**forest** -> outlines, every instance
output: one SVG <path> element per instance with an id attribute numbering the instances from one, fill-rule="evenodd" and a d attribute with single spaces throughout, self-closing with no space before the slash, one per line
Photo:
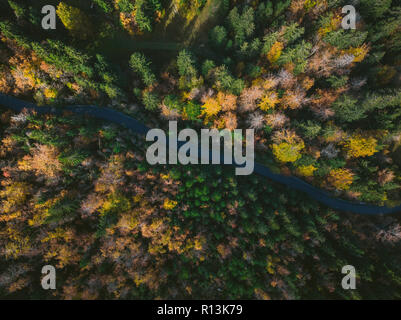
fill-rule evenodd
<path id="1" fill-rule="evenodd" d="M 0 3 L 0 92 L 45 106 L 88 105 L 107 106 L 131 116 L 152 128 L 168 128 L 168 120 L 177 120 L 180 128 L 255 129 L 255 159 L 277 173 L 297 177 L 341 199 L 391 207 L 401 204 L 401 5 L 397 0 L 322 1 L 304 0 L 92 0 L 38 1 L 7 0 Z M 0 107 L 0 298 L 59 299 L 401 299 L 401 273 L 400 258 L 401 222 L 399 214 L 387 216 L 362 216 L 330 209 L 298 192 L 255 175 L 236 177 L 233 167 L 214 165 L 150 165 L 145 160 L 146 144 L 142 137 L 114 124 L 65 112 L 58 115 L 40 115 L 30 112 L 15 113 Z M 57 268 L 57 290 L 44 291 L 40 286 L 40 269 L 47 263 Z M 341 286 L 341 267 L 352 264 L 357 269 L 357 289 L 345 291 Z M 41 8 L 53 4 L 57 15 L 56 30 L 43 30 Z M 353 4 L 357 13 L 356 30 L 342 28 L 342 6 Z"/>

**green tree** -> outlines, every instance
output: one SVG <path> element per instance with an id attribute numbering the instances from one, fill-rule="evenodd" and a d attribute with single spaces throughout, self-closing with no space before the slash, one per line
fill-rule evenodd
<path id="1" fill-rule="evenodd" d="M 185 105 L 184 107 L 184 111 L 186 116 L 189 120 L 197 120 L 201 114 L 201 106 L 197 103 L 192 101 L 188 101 Z"/>
<path id="2" fill-rule="evenodd" d="M 240 95 L 244 88 L 245 88 L 245 84 L 243 80 L 241 79 L 236 79 L 231 75 L 229 71 L 225 65 L 223 65 L 215 69 L 215 83 L 218 89 L 223 91 L 227 91 L 236 95 Z"/>
<path id="3" fill-rule="evenodd" d="M 8 2 L 10 6 L 13 10 L 17 18 L 20 18 L 24 16 L 26 11 L 25 7 L 24 7 L 18 3 L 14 1 L 10 0 L 8 0 Z"/>
<path id="4" fill-rule="evenodd" d="M 285 27 L 284 34 L 283 36 L 286 41 L 287 44 L 290 44 L 294 42 L 301 37 L 304 33 L 304 29 L 303 27 L 299 27 L 298 23 L 293 23 Z"/>
<path id="5" fill-rule="evenodd" d="M 239 46 L 248 38 L 252 35 L 255 29 L 254 18 L 254 12 L 253 8 L 249 7 L 245 7 L 240 15 L 237 6 L 230 11 L 228 18 L 228 25 L 231 31 L 232 30 L 234 34 L 235 44 Z"/>
<path id="6" fill-rule="evenodd" d="M 214 61 L 210 60 L 205 60 L 203 64 L 201 69 L 202 71 L 202 75 L 206 78 L 210 78 L 211 74 L 211 71 L 215 68 L 215 64 Z"/>
<path id="7" fill-rule="evenodd" d="M 154 92 L 144 91 L 146 92 L 143 92 L 142 102 L 143 102 L 146 109 L 152 111 L 156 110 L 158 107 L 160 103 L 160 100 L 158 94 Z"/>
<path id="8" fill-rule="evenodd" d="M 376 19 L 381 17 L 387 12 L 388 12 L 391 6 L 392 2 L 392 0 L 360 0 L 360 5 L 361 11 L 371 18 Z"/>
<path id="9" fill-rule="evenodd" d="M 352 122 L 366 117 L 365 111 L 357 102 L 359 100 L 355 99 L 348 95 L 344 95 L 333 103 L 333 109 L 335 110 L 335 114 L 336 118 L 343 122 Z"/>
<path id="10" fill-rule="evenodd" d="M 181 76 L 189 78 L 192 78 L 197 76 L 197 71 L 195 65 L 195 61 L 191 53 L 185 49 L 181 51 L 180 52 L 177 58 L 177 63 L 178 71 L 180 75 Z"/>
<path id="11" fill-rule="evenodd" d="M 135 3 L 135 20 L 139 26 L 140 30 L 145 31 L 151 32 L 152 30 L 152 22 L 151 18 L 147 13 L 147 9 L 145 0 L 136 0 Z"/>
<path id="12" fill-rule="evenodd" d="M 210 40 L 213 46 L 220 49 L 225 47 L 227 42 L 227 33 L 226 29 L 222 26 L 217 26 L 213 28 L 210 33 Z"/>
<path id="13" fill-rule="evenodd" d="M 260 3 L 256 11 L 256 21 L 259 22 L 257 23 L 262 25 L 265 23 L 272 17 L 274 11 L 273 8 L 273 3 L 270 1 L 265 1 Z"/>
<path id="14" fill-rule="evenodd" d="M 156 77 L 152 71 L 150 67 L 151 64 L 143 54 L 138 52 L 135 52 L 135 53 L 131 55 L 130 62 L 130 66 L 133 70 L 133 71 L 137 73 L 141 76 L 142 80 L 146 86 L 150 86 L 156 82 Z"/>
<path id="15" fill-rule="evenodd" d="M 117 0 L 118 8 L 121 12 L 127 13 L 131 13 L 134 9 L 134 5 L 131 2 L 130 0 L 119 0 L 118 2 Z"/>
<path id="16" fill-rule="evenodd" d="M 113 11 L 113 9 L 109 2 L 108 2 L 105 0 L 92 0 L 95 4 L 101 8 L 104 13 L 109 13 Z"/>

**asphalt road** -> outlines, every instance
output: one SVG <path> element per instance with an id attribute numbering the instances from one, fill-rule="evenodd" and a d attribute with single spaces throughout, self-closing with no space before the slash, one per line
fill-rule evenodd
<path id="1" fill-rule="evenodd" d="M 255 162 L 255 168 L 254 172 L 273 181 L 283 184 L 291 188 L 307 194 L 311 198 L 331 208 L 336 210 L 365 215 L 375 215 L 401 213 L 401 205 L 391 208 L 383 206 L 375 206 L 367 204 L 348 201 L 332 197 L 328 193 L 313 186 L 296 177 L 286 176 L 274 173 L 267 167 Z M 145 135 L 151 129 L 135 119 L 115 110 L 107 108 L 103 108 L 91 105 L 85 105 L 67 106 L 62 108 L 50 107 L 39 107 L 34 104 L 6 95 L 0 93 L 0 105 L 20 113 L 24 109 L 33 110 L 40 114 L 60 114 L 65 111 L 81 114 L 85 114 L 102 120 L 109 121 L 119 124 L 141 135 Z"/>

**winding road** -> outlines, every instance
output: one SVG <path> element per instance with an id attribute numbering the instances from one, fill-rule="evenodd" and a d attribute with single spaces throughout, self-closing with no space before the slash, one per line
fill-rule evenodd
<path id="1" fill-rule="evenodd" d="M 291 188 L 305 193 L 315 200 L 333 209 L 343 211 L 366 215 L 375 215 L 401 213 L 401 205 L 391 208 L 383 206 L 376 206 L 348 201 L 331 197 L 329 194 L 311 185 L 296 177 L 286 176 L 274 173 L 267 167 L 257 163 L 256 162 L 254 172 L 273 181 L 283 184 Z M 16 112 L 20 112 L 24 109 L 35 111 L 39 114 L 60 114 L 65 111 L 69 111 L 74 113 L 83 114 L 107 121 L 110 121 L 123 126 L 139 134 L 144 135 L 148 132 L 149 128 L 140 122 L 122 113 L 112 109 L 99 107 L 91 105 L 85 105 L 67 106 L 62 108 L 50 107 L 38 107 L 37 105 L 0 93 L 0 105 L 12 110 Z"/>

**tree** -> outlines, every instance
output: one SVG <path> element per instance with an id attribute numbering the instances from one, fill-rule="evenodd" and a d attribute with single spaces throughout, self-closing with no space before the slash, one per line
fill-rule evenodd
<path id="1" fill-rule="evenodd" d="M 191 101 L 189 101 L 185 104 L 184 109 L 184 116 L 190 120 L 197 120 L 201 114 L 201 106 L 195 102 Z"/>
<path id="2" fill-rule="evenodd" d="M 283 43 L 282 43 L 278 41 L 274 43 L 271 48 L 267 54 L 267 58 L 271 64 L 274 64 L 280 57 L 282 53 L 282 51 L 284 47 Z"/>
<path id="3" fill-rule="evenodd" d="M 362 11 L 371 17 L 371 18 L 376 19 L 381 17 L 387 12 L 388 12 L 391 6 L 392 2 L 392 0 L 361 0 L 360 6 Z"/>
<path id="4" fill-rule="evenodd" d="M 284 28 L 284 32 L 283 37 L 286 41 L 287 46 L 288 45 L 291 44 L 301 37 L 304 33 L 304 29 L 303 27 L 299 27 L 298 23 L 292 23 Z"/>
<path id="5" fill-rule="evenodd" d="M 156 93 L 152 92 L 145 91 L 143 94 L 142 101 L 143 102 L 146 109 L 152 111 L 157 109 L 160 103 L 160 101 L 159 97 Z"/>
<path id="6" fill-rule="evenodd" d="M 335 169 L 331 170 L 328 177 L 328 181 L 331 185 L 340 190 L 345 190 L 349 189 L 351 184 L 352 184 L 354 179 L 354 175 L 351 170 L 347 169 L 342 169 L 338 168 L 340 169 Z"/>
<path id="7" fill-rule="evenodd" d="M 256 11 L 256 19 L 258 22 L 258 24 L 262 24 L 262 25 L 267 22 L 269 18 L 273 15 L 274 10 L 273 9 L 273 5 L 271 1 L 264 1 L 260 3 Z"/>
<path id="8" fill-rule="evenodd" d="M 227 33 L 226 29 L 222 26 L 215 26 L 210 33 L 210 40 L 213 46 L 220 49 L 225 47 L 227 40 Z"/>
<path id="9" fill-rule="evenodd" d="M 24 204 L 31 191 L 30 187 L 27 183 L 21 182 L 14 182 L 6 185 L 4 189 L 0 191 L 0 198 L 2 198 L 5 200 L 0 201 L 0 207 L 3 214 L 11 213 L 12 211 L 16 209 L 18 205 Z"/>
<path id="10" fill-rule="evenodd" d="M 197 71 L 195 65 L 195 61 L 191 53 L 185 49 L 181 51 L 180 52 L 177 58 L 177 63 L 178 71 L 180 75 L 181 76 L 189 78 L 193 78 L 197 76 Z"/>
<path id="11" fill-rule="evenodd" d="M 296 45 L 285 50 L 278 58 L 277 63 L 282 66 L 290 64 L 294 65 L 294 69 L 293 71 L 295 75 L 304 72 L 307 64 L 307 59 L 309 55 L 312 48 L 312 44 L 303 40 L 302 42 Z"/>
<path id="12" fill-rule="evenodd" d="M 227 91 L 236 95 L 240 95 L 242 91 L 243 91 L 245 87 L 245 82 L 241 79 L 235 79 L 230 73 L 225 65 L 223 65 L 215 69 L 215 82 L 218 89 L 223 91 Z"/>
<path id="13" fill-rule="evenodd" d="M 203 76 L 206 78 L 210 78 L 211 76 L 211 71 L 215 68 L 215 64 L 214 61 L 210 60 L 205 60 L 203 64 L 202 65 L 201 71 Z"/>
<path id="14" fill-rule="evenodd" d="M 324 37 L 324 41 L 331 45 L 343 50 L 348 49 L 351 47 L 358 47 L 362 45 L 365 41 L 368 35 L 368 32 L 364 32 L 357 30 L 348 30 L 341 29 L 327 33 Z"/>
<path id="15" fill-rule="evenodd" d="M 183 105 L 178 96 L 170 94 L 165 97 L 163 101 L 163 104 L 167 106 L 169 109 L 174 110 L 182 111 L 183 107 Z"/>
<path id="16" fill-rule="evenodd" d="M 22 6 L 16 2 L 11 0 L 8 0 L 8 2 L 10 6 L 13 10 L 17 18 L 21 18 L 22 17 L 25 15 L 26 9 Z"/>
<path id="17" fill-rule="evenodd" d="M 275 92 L 268 92 L 265 94 L 264 95 L 259 103 L 259 108 L 264 111 L 267 111 L 271 109 L 274 109 L 276 105 L 280 102 L 280 100 Z"/>
<path id="18" fill-rule="evenodd" d="M 215 116 L 216 115 L 220 112 L 222 108 L 221 106 L 216 99 L 212 98 L 208 98 L 202 107 L 202 112 L 204 115 L 205 113 L 207 117 Z"/>
<path id="19" fill-rule="evenodd" d="M 362 119 L 366 117 L 364 108 L 357 104 L 357 100 L 348 95 L 344 95 L 334 102 L 332 107 L 334 108 L 336 118 L 343 122 L 351 122 Z"/>
<path id="20" fill-rule="evenodd" d="M 298 127 L 303 131 L 304 136 L 310 139 L 312 139 L 318 136 L 322 129 L 321 125 L 317 122 L 311 121 L 312 120 L 308 120 L 305 122 L 301 122 Z"/>
<path id="21" fill-rule="evenodd" d="M 279 32 L 272 32 L 274 33 L 269 33 L 264 36 L 263 39 L 262 53 L 264 54 L 268 54 L 270 50 L 271 50 L 273 46 L 278 40 L 279 36 Z"/>
<path id="22" fill-rule="evenodd" d="M 161 9 L 161 4 L 159 0 L 153 0 L 149 1 L 143 0 L 136 0 L 134 5 L 135 19 L 137 23 L 140 30 L 145 31 L 151 32 L 152 30 L 152 19 L 156 11 Z"/>
<path id="23" fill-rule="evenodd" d="M 217 100 L 220 106 L 221 105 L 222 106 L 222 110 L 225 111 L 232 111 L 236 109 L 237 107 L 237 96 L 236 96 L 232 94 L 226 94 L 222 92 L 219 92 L 217 95 Z"/>
<path id="24" fill-rule="evenodd" d="M 92 30 L 92 25 L 89 18 L 78 8 L 69 5 L 64 2 L 60 2 L 58 6 L 56 11 L 61 21 L 67 30 L 71 31 L 74 36 L 81 39 L 85 39 L 91 34 Z"/>
<path id="25" fill-rule="evenodd" d="M 359 134 L 354 134 L 345 141 L 344 146 L 348 157 L 355 158 L 371 156 L 377 152 L 377 140 L 372 137 L 364 137 Z"/>
<path id="26" fill-rule="evenodd" d="M 110 4 L 105 0 L 93 0 L 93 2 L 94 2 L 104 11 L 102 12 L 108 13 L 112 12 L 113 9 L 112 8 Z"/>
<path id="27" fill-rule="evenodd" d="M 131 55 L 130 61 L 130 65 L 134 72 L 138 73 L 141 76 L 142 80 L 146 86 L 150 86 L 156 82 L 156 77 L 152 71 L 150 67 L 150 63 L 142 53 L 136 52 L 135 53 Z"/>
<path id="28" fill-rule="evenodd" d="M 203 78 L 198 78 L 197 69 L 196 70 L 195 60 L 190 52 L 184 49 L 179 54 L 177 58 L 177 63 L 178 71 L 180 75 L 179 83 L 179 87 L 184 90 L 190 90 L 194 88 L 199 87 L 203 82 Z"/>
<path id="29" fill-rule="evenodd" d="M 32 170 L 38 175 L 42 175 L 46 178 L 50 180 L 55 180 L 56 183 L 62 169 L 62 166 L 58 158 L 59 153 L 56 147 L 52 146 L 38 144 L 33 148 L 32 152 L 32 156 L 28 155 L 24 157 L 22 161 L 19 162 L 19 168 L 23 170 Z"/>
<path id="30" fill-rule="evenodd" d="M 318 169 L 315 166 L 311 165 L 306 165 L 304 166 L 299 166 L 297 169 L 298 173 L 303 176 L 308 177 L 313 176 L 314 172 Z"/>
<path id="31" fill-rule="evenodd" d="M 238 11 L 238 8 L 236 7 L 231 10 L 228 16 L 228 24 L 230 28 L 234 33 L 235 44 L 239 47 L 244 41 L 252 35 L 255 29 L 254 18 L 254 12 L 253 8 L 249 7 L 244 8 L 241 15 Z"/>
<path id="32" fill-rule="evenodd" d="M 279 144 L 273 144 L 272 149 L 273 147 L 273 153 L 277 160 L 284 163 L 289 162 L 294 162 L 301 158 L 301 152 L 304 148 L 305 146 L 303 142 L 295 143 L 292 144 L 287 142 L 283 142 Z"/>

